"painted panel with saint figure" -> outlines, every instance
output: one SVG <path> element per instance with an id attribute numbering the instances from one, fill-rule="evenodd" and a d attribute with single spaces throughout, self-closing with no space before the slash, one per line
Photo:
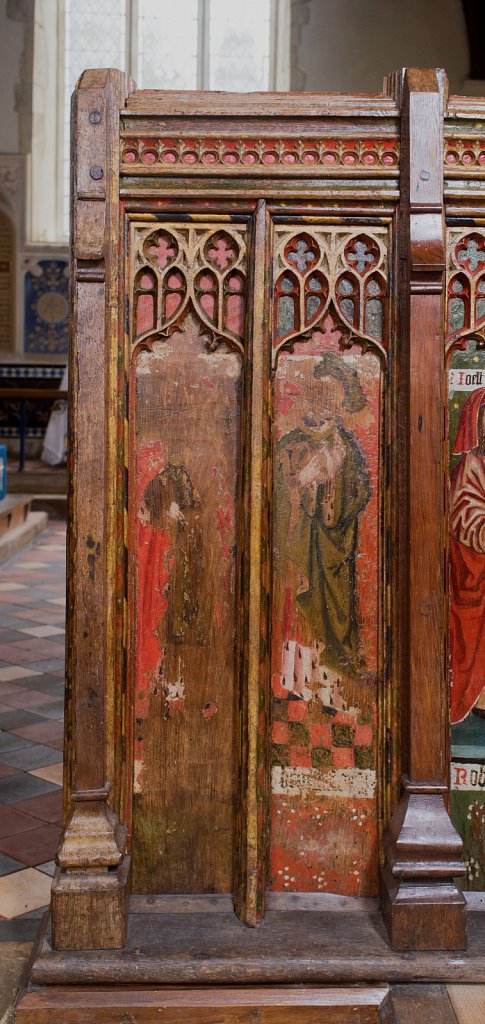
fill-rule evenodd
<path id="1" fill-rule="evenodd" d="M 447 263 L 448 411 L 449 476 L 449 574 L 449 653 L 451 744 L 451 809 L 453 821 L 463 840 L 466 875 L 462 884 L 467 890 L 483 890 L 485 885 L 485 506 L 485 236 L 480 230 L 464 234 L 462 229 L 450 228 L 448 232 Z"/>
<path id="2" fill-rule="evenodd" d="M 352 895 L 376 895 L 378 826 L 376 771 L 377 711 L 381 632 L 380 523 L 381 485 L 380 460 L 386 245 L 386 233 L 356 236 L 341 229 L 322 229 L 309 235 L 281 228 L 276 234 L 275 274 L 274 477 L 273 502 L 273 736 L 271 884 L 275 890 L 331 892 Z"/>
<path id="3" fill-rule="evenodd" d="M 237 542 L 240 451 L 240 405 L 246 278 L 245 228 L 223 231 L 210 225 L 131 225 L 134 353 L 131 374 L 131 459 L 136 491 L 131 497 L 131 569 L 132 675 L 134 694 L 133 888 L 139 892 L 227 892 L 233 889 L 233 852 L 235 844 L 236 684 L 235 627 L 239 551 Z"/>

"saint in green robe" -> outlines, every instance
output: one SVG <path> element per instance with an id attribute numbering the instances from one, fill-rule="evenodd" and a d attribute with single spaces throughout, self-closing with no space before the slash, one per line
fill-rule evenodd
<path id="1" fill-rule="evenodd" d="M 280 447 L 287 442 L 293 447 L 303 445 L 305 463 L 310 462 L 311 487 L 298 482 L 301 516 L 292 544 L 292 557 L 299 565 L 308 583 L 307 588 L 297 595 L 297 603 L 307 623 L 313 639 L 324 644 L 323 662 L 330 667 L 355 677 L 363 671 L 359 650 L 358 605 L 356 568 L 359 516 L 365 508 L 371 497 L 370 480 L 364 457 L 353 435 L 334 420 L 327 423 L 324 434 L 298 429 L 280 439 Z M 327 453 L 330 464 L 330 479 L 328 467 L 319 481 L 317 468 L 319 456 L 324 462 Z M 332 468 L 332 451 L 338 453 Z M 300 482 L 303 475 L 301 471 L 296 477 Z"/>

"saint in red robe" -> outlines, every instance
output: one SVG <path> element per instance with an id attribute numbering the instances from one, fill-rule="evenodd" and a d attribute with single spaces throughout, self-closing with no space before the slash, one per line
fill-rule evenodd
<path id="1" fill-rule="evenodd" d="M 157 630 L 167 607 L 165 588 L 169 573 L 168 565 L 170 542 L 168 531 L 156 528 L 152 523 L 150 515 L 144 504 L 144 495 L 147 485 L 165 465 L 165 456 L 160 442 L 153 442 L 142 447 L 137 455 L 137 504 L 136 527 L 137 587 L 136 602 L 137 607 L 136 622 L 137 636 L 136 689 L 137 715 L 142 718 L 148 711 L 148 699 L 150 687 L 157 678 L 160 662 L 163 655 Z"/>
<path id="2" fill-rule="evenodd" d="M 452 454 L 462 456 L 452 475 L 450 493 L 450 645 L 452 685 L 451 690 L 451 723 L 457 723 L 465 718 L 477 702 L 485 685 L 485 431 L 485 387 L 473 392 L 463 406 Z"/>

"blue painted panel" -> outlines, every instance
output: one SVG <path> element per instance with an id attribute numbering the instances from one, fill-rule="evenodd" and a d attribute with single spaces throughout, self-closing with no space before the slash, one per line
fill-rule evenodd
<path id="1" fill-rule="evenodd" d="M 24 327 L 25 353 L 54 354 L 66 354 L 68 350 L 68 291 L 69 287 L 68 274 L 68 263 L 64 260 L 40 260 L 33 268 L 26 273 L 24 281 L 25 322 Z"/>
<path id="2" fill-rule="evenodd" d="M 4 499 L 6 495 L 7 479 L 7 449 L 5 445 L 0 445 L 0 500 Z"/>

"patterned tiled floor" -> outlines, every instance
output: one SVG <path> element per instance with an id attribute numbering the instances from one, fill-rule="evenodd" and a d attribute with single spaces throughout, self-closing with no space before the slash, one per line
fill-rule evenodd
<path id="1" fill-rule="evenodd" d="M 0 567 L 0 922 L 36 918 L 48 903 L 55 856 L 61 833 L 64 657 L 65 557 L 65 525 L 55 522 L 34 544 Z M 15 938 L 27 937 L 17 927 Z"/>

